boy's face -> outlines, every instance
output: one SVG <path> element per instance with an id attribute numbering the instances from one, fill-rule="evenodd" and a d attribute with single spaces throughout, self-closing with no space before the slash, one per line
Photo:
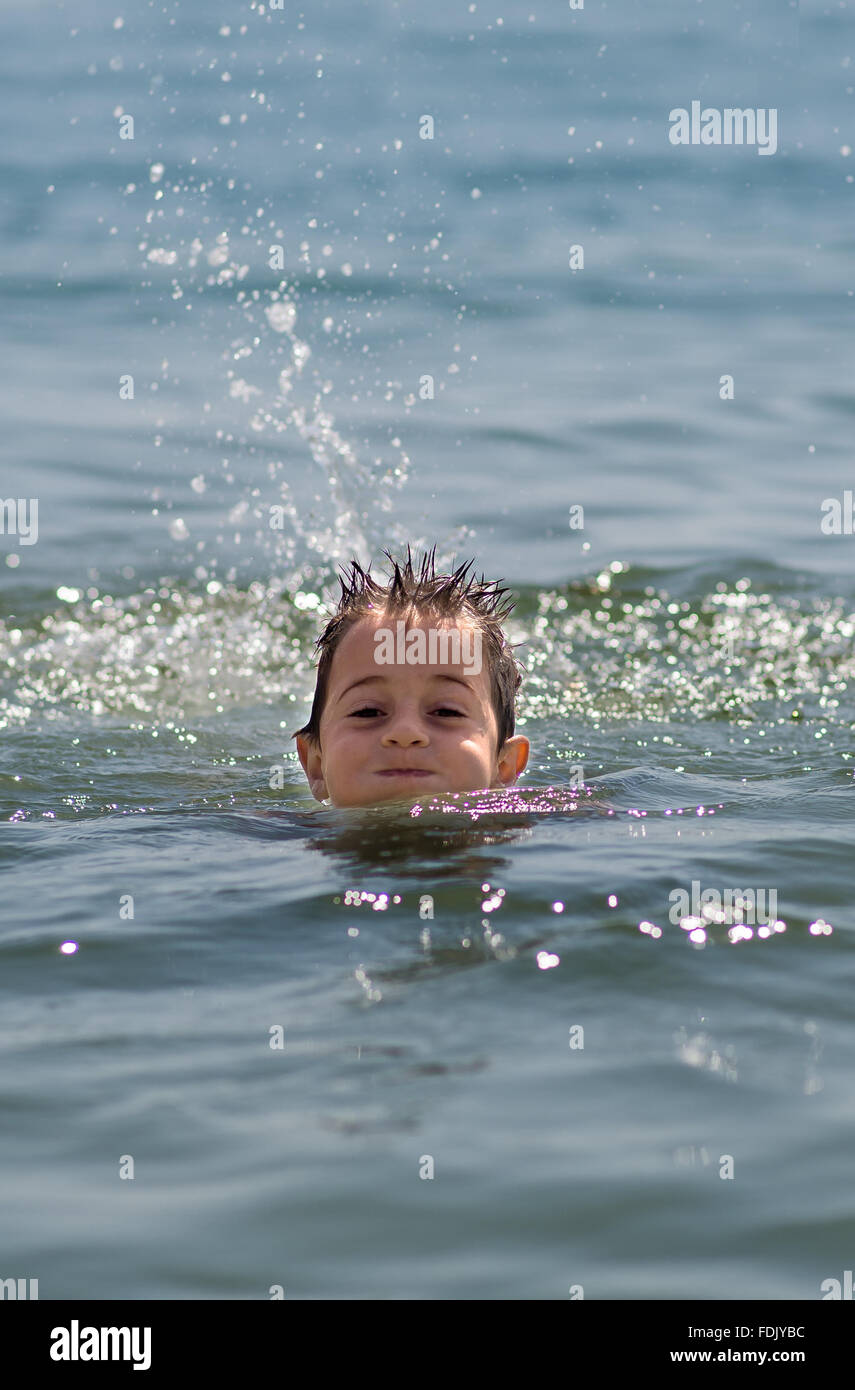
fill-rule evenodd
<path id="1" fill-rule="evenodd" d="M 335 807 L 364 806 L 446 792 L 479 790 L 513 784 L 528 763 L 529 741 L 521 735 L 513 736 L 496 755 L 498 726 L 490 695 L 490 678 L 486 662 L 473 659 L 473 651 L 480 653 L 480 635 L 467 620 L 409 618 L 406 622 L 406 634 L 421 627 L 425 655 L 457 658 L 416 664 L 395 661 L 382 665 L 376 658 L 383 649 L 374 638 L 379 628 L 397 635 L 398 617 L 378 612 L 355 622 L 336 648 L 331 666 L 325 706 L 320 723 L 320 750 L 303 735 L 297 737 L 298 754 L 316 800 L 330 799 Z M 460 635 L 441 645 L 429 633 L 455 633 Z"/>

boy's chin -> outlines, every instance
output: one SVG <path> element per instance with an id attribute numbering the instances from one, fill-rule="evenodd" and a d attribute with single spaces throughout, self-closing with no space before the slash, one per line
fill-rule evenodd
<path id="1" fill-rule="evenodd" d="M 381 790 L 375 793 L 366 790 L 364 797 L 340 800 L 332 797 L 325 803 L 338 809 L 359 809 L 399 804 L 411 806 L 415 803 L 441 795 L 463 795 L 469 793 L 479 793 L 496 789 L 496 785 L 484 784 L 462 787 L 448 785 L 439 778 L 428 777 L 405 781 L 385 791 Z M 497 784 L 500 789 L 507 784 Z"/>
<path id="2" fill-rule="evenodd" d="M 437 786 L 428 791 L 419 792 L 416 788 L 399 789 L 386 794 L 368 795 L 360 799 L 354 799 L 336 800 L 331 798 L 326 804 L 336 808 L 346 810 L 351 809 L 356 810 L 382 806 L 405 805 L 409 806 L 427 796 L 435 795 L 441 790 Z"/>

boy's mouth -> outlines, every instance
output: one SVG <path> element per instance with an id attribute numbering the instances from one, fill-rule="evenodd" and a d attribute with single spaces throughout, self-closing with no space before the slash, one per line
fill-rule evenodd
<path id="1" fill-rule="evenodd" d="M 431 770 L 413 767 L 400 767 L 378 771 L 376 775 L 387 777 L 391 777 L 412 776 L 417 777 L 433 775 Z"/>

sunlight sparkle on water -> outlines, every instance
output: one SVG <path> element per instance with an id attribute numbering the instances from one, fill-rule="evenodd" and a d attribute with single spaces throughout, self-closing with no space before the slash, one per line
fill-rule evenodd
<path id="1" fill-rule="evenodd" d="M 537 953 L 536 962 L 539 969 L 546 970 L 557 967 L 560 963 L 560 957 L 545 951 L 541 951 Z"/>

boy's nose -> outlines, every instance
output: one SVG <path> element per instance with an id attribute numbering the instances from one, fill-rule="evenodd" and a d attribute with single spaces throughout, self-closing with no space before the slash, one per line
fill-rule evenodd
<path id="1" fill-rule="evenodd" d="M 418 746 L 427 746 L 428 738 L 420 723 L 417 719 L 402 712 L 400 716 L 393 719 L 383 735 L 381 741 L 382 746 L 398 745 L 403 747 Z"/>

